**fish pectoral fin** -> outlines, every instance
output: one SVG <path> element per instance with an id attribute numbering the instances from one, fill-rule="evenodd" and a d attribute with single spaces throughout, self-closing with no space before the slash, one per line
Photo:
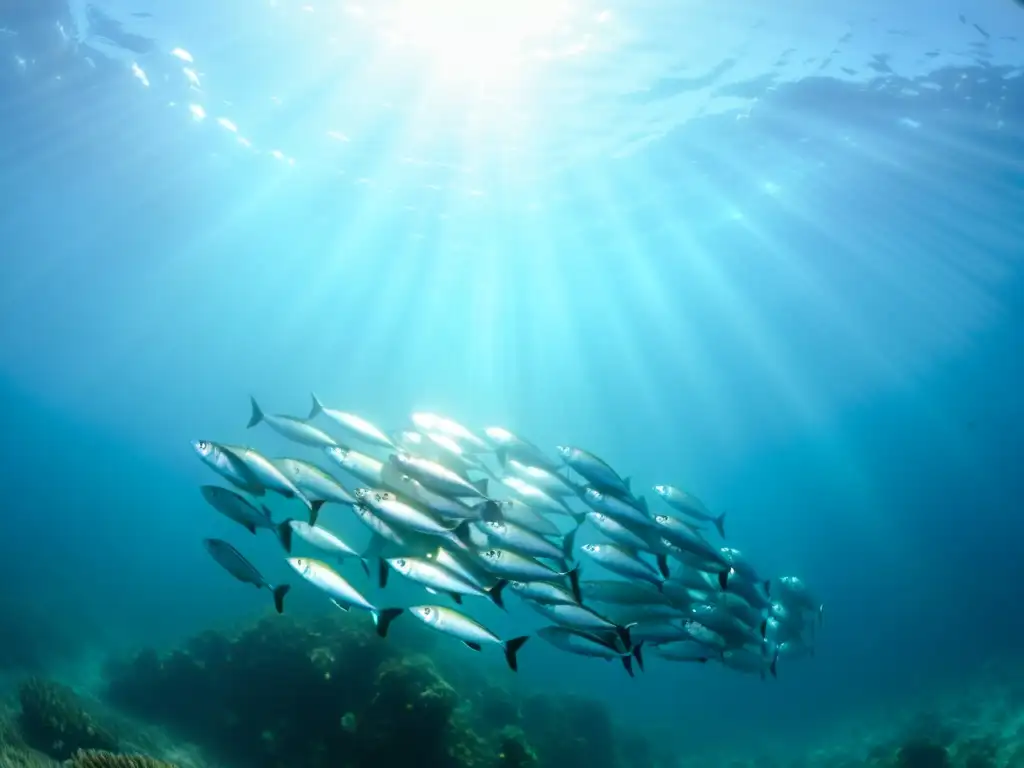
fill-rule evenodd
<path id="1" fill-rule="evenodd" d="M 336 607 L 345 612 L 350 612 L 350 607 L 343 604 L 336 600 L 332 599 L 330 600 Z"/>
<path id="2" fill-rule="evenodd" d="M 463 641 L 466 646 L 475 651 L 482 651 L 482 646 L 478 643 L 471 642 L 467 641 Z"/>

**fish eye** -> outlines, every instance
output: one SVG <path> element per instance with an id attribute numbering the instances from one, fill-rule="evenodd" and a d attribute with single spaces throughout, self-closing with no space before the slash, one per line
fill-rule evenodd
<path id="1" fill-rule="evenodd" d="M 425 607 L 421 610 L 424 616 L 428 616 L 432 614 L 433 610 L 433 609 L 429 607 Z"/>
<path id="2" fill-rule="evenodd" d="M 660 515 L 655 515 L 655 519 L 659 524 L 663 524 L 667 523 L 669 518 L 667 516 L 658 514 Z"/>
<path id="3" fill-rule="evenodd" d="M 404 567 L 406 563 L 405 559 L 399 559 L 395 560 L 395 565 L 398 567 Z"/>

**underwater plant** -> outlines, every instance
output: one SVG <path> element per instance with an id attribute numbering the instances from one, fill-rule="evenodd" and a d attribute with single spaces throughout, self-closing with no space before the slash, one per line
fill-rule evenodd
<path id="1" fill-rule="evenodd" d="M 267 617 L 232 634 L 205 632 L 189 641 L 184 648 L 161 654 L 149 650 L 106 666 L 107 700 L 127 712 L 167 724 L 178 735 L 202 744 L 227 759 L 253 768 L 367 766 L 408 764 L 430 768 L 473 768 L 510 764 L 534 754 L 523 732 L 514 739 L 501 728 L 518 717 L 518 707 L 503 690 L 481 685 L 478 677 L 460 674 L 458 690 L 416 643 L 381 642 L 370 623 L 341 613 L 303 617 L 290 615 Z M 489 713 L 504 722 L 498 725 L 472 711 L 481 700 L 477 688 L 495 693 L 496 705 Z"/>
<path id="2" fill-rule="evenodd" d="M 79 749 L 116 749 L 118 740 L 86 710 L 81 699 L 67 686 L 33 676 L 21 683 L 18 691 L 21 708 L 18 722 L 21 736 L 28 745 L 57 759 L 66 759 Z"/>
<path id="3" fill-rule="evenodd" d="M 142 755 L 122 755 L 104 751 L 92 750 L 78 750 L 66 764 L 67 768 L 177 768 L 177 766 Z"/>

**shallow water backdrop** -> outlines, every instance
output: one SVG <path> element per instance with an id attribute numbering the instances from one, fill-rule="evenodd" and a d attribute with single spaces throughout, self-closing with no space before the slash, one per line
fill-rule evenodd
<path id="1" fill-rule="evenodd" d="M 618 720 L 671 729 L 687 745 L 814 737 L 823 728 L 946 685 L 1024 648 L 1019 602 L 1024 412 L 1019 394 L 1024 365 L 1024 10 L 1009 0 L 888 3 L 498 0 L 487 5 L 451 0 L 368 3 L 39 1 L 0 5 L 0 549 L 1 669 L 56 668 L 85 685 L 110 653 L 179 639 L 265 611 L 267 597 L 229 580 L 201 548 L 203 536 L 232 537 L 273 580 L 289 575 L 271 538 L 247 539 L 205 505 L 195 486 L 213 479 L 188 446 L 193 437 L 252 444 L 272 454 L 293 451 L 264 426 L 246 433 L 250 393 L 270 412 L 306 415 L 312 389 L 327 403 L 397 429 L 413 410 L 441 411 L 474 428 L 501 424 L 548 448 L 563 442 L 594 450 L 644 487 L 663 482 L 685 486 L 728 515 L 728 537 L 768 574 L 799 573 L 826 601 L 817 658 L 784 664 L 768 684 L 712 666 L 667 665 L 631 681 L 618 666 L 564 656 L 536 641 L 523 650 L 516 686 L 559 686 L 604 698 Z M 499 659 L 452 646 L 451 653 L 505 675 Z M 517 605 L 500 630 L 538 622 Z M 323 602 L 303 590 L 295 609 L 322 609 Z"/>

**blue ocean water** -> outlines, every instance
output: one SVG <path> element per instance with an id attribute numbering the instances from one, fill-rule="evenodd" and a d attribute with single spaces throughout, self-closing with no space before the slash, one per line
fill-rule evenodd
<path id="1" fill-rule="evenodd" d="M 107 657 L 149 645 L 168 647 L 199 631 L 263 613 L 267 598 L 223 575 L 200 545 L 206 535 L 232 539 L 274 580 L 290 576 L 272 538 L 252 538 L 204 505 L 196 486 L 213 480 L 188 445 L 193 438 L 252 443 L 271 455 L 296 451 L 263 425 L 247 433 L 250 393 L 270 412 L 306 415 L 312 389 L 327 403 L 397 429 L 417 410 L 441 411 L 476 429 L 499 423 L 546 447 L 567 443 L 593 450 L 641 484 L 680 483 L 728 515 L 728 538 L 769 574 L 799 574 L 822 596 L 826 609 L 817 656 L 781 664 L 777 681 L 731 673 L 718 666 L 665 665 L 631 680 L 618 668 L 531 643 L 510 686 L 583 692 L 606 701 L 616 721 L 672 735 L 682 751 L 814 741 L 822 732 L 972 679 L 982 668 L 1019 663 L 1024 414 L 1019 393 L 1024 367 L 1024 10 L 1009 0 L 957 3 L 709 3 L 656 0 L 634 3 L 343 3 L 45 2 L 0 7 L 0 390 L 3 394 L 0 671 L 12 678 L 41 668 L 87 687 Z M 515 605 L 494 629 L 535 628 L 536 617 Z M 296 589 L 295 610 L 323 610 L 320 596 Z M 466 662 L 506 674 L 498 657 L 464 654 Z"/>

